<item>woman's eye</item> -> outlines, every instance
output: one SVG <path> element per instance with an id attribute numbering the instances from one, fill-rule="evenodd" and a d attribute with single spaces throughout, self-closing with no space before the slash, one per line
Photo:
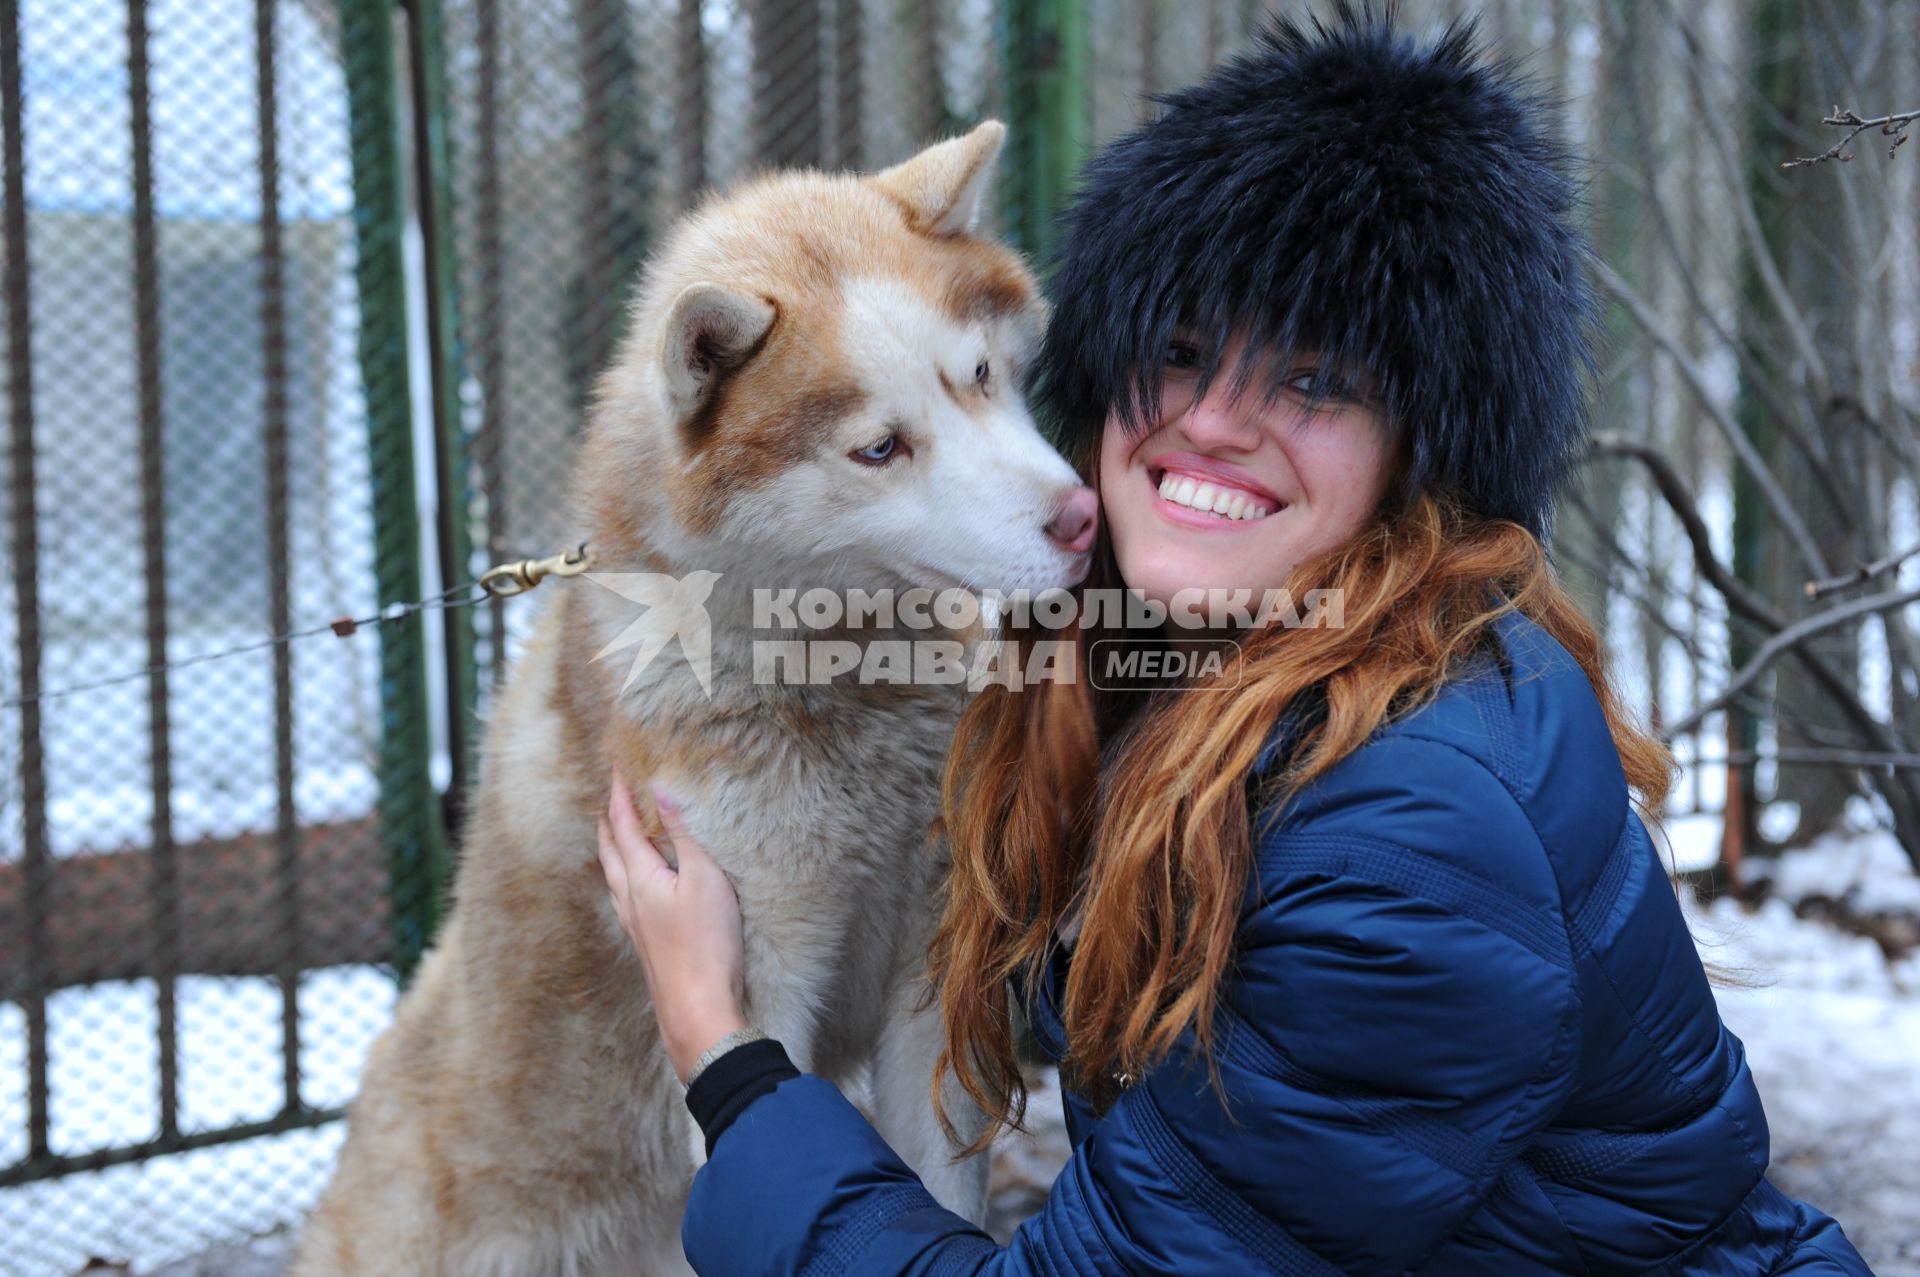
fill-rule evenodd
<path id="1" fill-rule="evenodd" d="M 1336 376 L 1329 376 L 1326 381 L 1326 389 L 1323 398 L 1345 401 L 1355 400 L 1355 391 L 1349 383 Z M 1287 384 L 1291 386 L 1297 386 L 1302 394 L 1312 395 L 1314 378 L 1320 375 L 1321 370 L 1310 369 L 1294 375 Z"/>
<path id="2" fill-rule="evenodd" d="M 894 456 L 898 442 L 898 436 L 890 434 L 876 443 L 854 451 L 851 455 L 854 460 L 871 465 L 884 465 Z"/>
<path id="3" fill-rule="evenodd" d="M 1191 343 L 1179 341 L 1169 343 L 1165 361 L 1168 367 L 1184 370 L 1190 370 L 1199 367 L 1201 361 L 1200 350 Z"/>
<path id="4" fill-rule="evenodd" d="M 976 386 L 985 387 L 989 379 L 991 371 L 989 361 L 983 358 L 977 365 L 974 371 L 974 378 Z"/>

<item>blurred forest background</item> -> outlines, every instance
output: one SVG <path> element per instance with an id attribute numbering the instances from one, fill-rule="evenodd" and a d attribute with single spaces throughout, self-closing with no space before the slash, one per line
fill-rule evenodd
<path id="1" fill-rule="evenodd" d="M 1912 858 L 1920 858 L 1919 695 L 1915 665 L 1920 435 L 1916 381 L 1916 167 L 1900 154 L 1915 107 L 1912 7 L 1762 3 L 1724 7 L 1624 6 L 1600 41 L 1635 53 L 1600 62 L 1588 143 L 1596 159 L 1595 228 L 1615 309 L 1616 361 L 1586 482 L 1564 511 L 1564 561 L 1612 628 L 1617 656 L 1651 717 L 1694 765 L 1690 806 L 1725 812 L 1721 861 L 1735 878 L 1747 851 L 1836 828 L 1863 796 Z M 1876 128 L 1836 123 L 1861 93 L 1884 103 L 1866 115 L 1905 114 Z"/>
<path id="2" fill-rule="evenodd" d="M 625 288 L 668 222 L 706 191 L 775 164 L 877 169 L 989 115 L 1011 126 L 990 229 L 1045 262 L 1057 207 L 1090 147 L 1154 113 L 1153 98 L 1247 46 L 1270 3 L 1203 0 L 0 0 L 0 308 L 7 573 L 0 577 L 0 1274 L 69 1274 L 90 1261 L 175 1273 L 279 1272 L 288 1229 L 325 1183 L 364 1053 L 441 916 L 480 715 L 536 603 L 472 599 L 459 588 L 493 563 L 562 549 L 565 482 L 590 381 L 620 335 Z M 1748 977 L 1720 997 L 1767 1096 L 1780 1182 L 1837 1215 L 1883 1275 L 1920 1268 L 1920 609 L 1920 147 L 1920 1 L 1903 0 L 1401 0 L 1403 22 L 1426 36 L 1473 15 L 1488 47 L 1562 90 L 1566 133 L 1583 155 L 1610 329 L 1592 452 L 1559 512 L 1556 558 L 1605 630 L 1625 693 L 1673 745 L 1684 769 L 1664 827 L 1704 956 Z M 1001 1152 L 997 1221 L 1008 1228 L 1044 1189 L 1061 1149 L 1046 1125 Z M 326 632 L 338 615 L 368 618 L 348 640 Z"/>

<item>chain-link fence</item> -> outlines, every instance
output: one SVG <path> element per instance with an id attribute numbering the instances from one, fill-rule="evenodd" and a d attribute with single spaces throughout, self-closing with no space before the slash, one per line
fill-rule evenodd
<path id="1" fill-rule="evenodd" d="M 590 380 L 618 337 L 626 286 L 666 222 L 705 190 L 767 165 L 876 168 L 990 114 L 1013 125 L 998 227 L 1029 249 L 1044 249 L 1048 214 L 1089 141 L 1141 117 L 1140 93 L 1186 80 L 1244 39 L 1255 4 L 1120 0 L 412 0 L 0 0 L 6 481 L 0 499 L 11 561 L 0 594 L 0 1273 L 67 1274 L 97 1258 L 145 1267 L 295 1222 L 325 1184 L 363 1058 L 437 919 L 477 710 L 502 663 L 512 608 L 402 609 L 341 639 L 324 633 L 329 617 L 371 617 L 472 578 L 489 562 L 557 549 L 566 476 Z"/>
<path id="2" fill-rule="evenodd" d="M 64 1 L 4 5 L 5 297 L 10 571 L 0 585 L 8 705 L 0 719 L 0 1180 L 0 1270 L 70 1272 L 89 1257 L 175 1253 L 210 1236 L 270 1228 L 319 1187 L 358 1062 L 393 998 L 391 919 L 387 847 L 378 814 L 384 699 L 377 644 L 288 645 L 36 700 L 31 698 L 262 639 L 307 619 L 374 607 L 374 545 L 348 127 L 338 19 L 296 4 Z"/>
<path id="3" fill-rule="evenodd" d="M 562 549 L 567 478 L 591 380 L 619 337 L 627 285 L 669 221 L 706 190 L 775 164 L 876 169 L 990 115 L 1011 126 L 990 230 L 1043 257 L 1056 208 L 1088 146 L 1151 113 L 1150 93 L 1185 83 L 1246 42 L 1262 0 L 0 0 L 0 310 L 7 572 L 0 575 L 0 1274 L 66 1275 L 96 1256 L 142 1268 L 298 1222 L 329 1174 L 360 1068 L 442 908 L 481 709 L 529 612 L 524 604 L 416 608 L 497 562 Z M 1744 526 L 1733 431 L 1741 350 L 1721 329 L 1768 300 L 1743 284 L 1747 222 L 1715 211 L 1799 188 L 1741 178 L 1719 121 L 1777 116 L 1752 106 L 1733 37 L 1750 5 L 1714 0 L 1657 21 L 1624 0 L 1488 0 L 1483 27 L 1574 99 L 1566 124 L 1597 163 L 1593 233 L 1617 275 L 1616 337 L 1597 424 L 1668 453 L 1717 538 Z M 1620 678 L 1637 705 L 1668 722 L 1712 696 L 1755 622 L 1722 605 L 1664 489 L 1616 464 L 1568 495 L 1555 552 L 1606 624 Z M 1717 839 L 1722 805 L 1858 799 L 1846 772 L 1824 797 L 1792 787 L 1797 756 L 1770 737 L 1737 740 L 1722 715 L 1680 733 L 1686 804 Z M 1856 297 L 1913 297 L 1910 164 L 1871 217 L 1799 215 L 1807 228 L 1846 227 L 1871 287 L 1820 289 L 1823 252 L 1781 250 L 1796 289 L 1837 314 Z M 1871 717 L 1911 712 L 1907 657 L 1894 632 L 1838 653 Z M 1901 546 L 1920 536 L 1910 464 L 1861 499 Z M 1833 318 L 1785 332 L 1858 333 L 1873 360 L 1887 333 L 1911 396 L 1912 325 Z M 1467 7 L 1460 0 L 1406 0 L 1404 17 L 1429 32 Z M 341 639 L 326 633 L 336 616 L 379 618 Z"/>
<path id="4" fill-rule="evenodd" d="M 468 505 L 457 538 L 474 551 L 469 566 L 562 548 L 565 480 L 591 382 L 620 335 L 627 285 L 664 226 L 707 190 L 770 166 L 877 169 L 991 115 L 1013 126 L 997 215 L 988 227 L 1040 255 L 1047 248 L 1048 216 L 1087 145 L 1146 116 L 1147 94 L 1188 81 L 1244 42 L 1263 9 L 1249 0 L 1170 3 L 1165 0 L 667 0 L 638 6 L 621 0 L 443 0 L 444 24 L 429 46 L 447 51 L 438 87 L 446 106 L 451 291 L 459 297 L 458 393 L 448 400 L 466 447 Z M 507 620 L 497 605 L 481 627 L 479 666 L 498 670 L 488 639 Z"/>

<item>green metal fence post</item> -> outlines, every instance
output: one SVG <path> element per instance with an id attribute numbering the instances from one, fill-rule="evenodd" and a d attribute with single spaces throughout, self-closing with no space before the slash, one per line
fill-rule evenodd
<path id="1" fill-rule="evenodd" d="M 572 300 L 569 380 L 583 421 L 594 383 L 616 348 L 626 327 L 628 291 L 648 249 L 647 213 L 657 178 L 658 158 L 646 120 L 645 69 L 635 52 L 633 8 L 623 0 L 575 0 L 580 47 L 579 75 L 583 104 L 580 206 L 581 272 L 568 294 Z M 781 13 L 779 22 L 792 22 L 797 11 Z M 756 27 L 756 48 L 762 42 Z"/>
<path id="2" fill-rule="evenodd" d="M 437 505 L 437 545 L 442 583 L 450 587 L 477 576 L 472 530 L 469 458 L 459 395 L 462 360 L 459 330 L 457 246 L 452 217 L 453 196 L 442 0 L 406 0 L 417 202 L 423 233 L 426 328 L 434 423 Z M 447 831 L 459 831 L 478 729 L 478 687 L 474 610 L 458 608 L 441 611 L 447 684 L 447 734 L 451 770 L 444 815 Z"/>
<path id="3" fill-rule="evenodd" d="M 422 580 L 408 377 L 403 244 L 404 213 L 392 0 L 339 0 L 353 173 L 360 362 L 368 419 L 377 591 L 382 608 L 420 598 Z M 381 825 L 390 860 L 394 966 L 404 979 L 410 975 L 437 928 L 448 865 L 442 815 L 428 767 L 431 743 L 423 631 L 419 613 L 380 626 L 382 729 L 379 765 Z"/>
<path id="4" fill-rule="evenodd" d="M 1051 255 L 1057 235 L 1056 216 L 1087 153 L 1091 136 L 1089 0 L 1000 0 L 1001 48 L 1009 130 L 1007 180 L 1002 184 L 1004 221 L 1009 236 L 1042 267 Z"/>

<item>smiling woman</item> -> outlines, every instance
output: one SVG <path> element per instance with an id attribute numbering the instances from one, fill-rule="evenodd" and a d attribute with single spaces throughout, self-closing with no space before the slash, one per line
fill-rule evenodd
<path id="1" fill-rule="evenodd" d="M 1170 350 L 1155 411 L 1135 424 L 1117 407 L 1109 410 L 1101 443 L 1097 485 L 1121 575 L 1129 587 L 1162 604 L 1195 584 L 1258 591 L 1284 579 L 1299 565 L 1351 539 L 1377 512 L 1395 474 L 1394 438 L 1389 423 L 1375 408 L 1331 390 L 1316 401 L 1310 383 L 1324 377 L 1309 364 L 1283 362 L 1274 354 L 1249 351 L 1246 332 L 1236 332 L 1217 360 L 1206 360 L 1190 341 L 1177 341 Z M 1201 369 L 1212 362 L 1227 374 L 1203 382 Z"/>
<path id="2" fill-rule="evenodd" d="M 1061 1073 L 1074 1152 L 1043 1207 L 1003 1248 L 935 1201 L 853 1105 L 766 1039 L 712 1052 L 719 1027 L 743 1024 L 726 982 L 731 900 L 697 850 L 670 872 L 617 800 L 606 859 L 628 933 L 657 969 L 655 1012 L 688 1063 L 712 1054 L 686 1098 L 711 1147 L 682 1227 L 688 1256 L 702 1273 L 1101 1273 L 1850 1275 L 1868 1271 L 1836 1223 L 1768 1182 L 1765 1113 L 1739 1041 L 1725 1029 L 1649 833 L 1670 785 L 1671 759 L 1627 715 L 1607 680 L 1603 644 L 1557 580 L 1545 553 L 1555 487 L 1584 444 L 1597 315 L 1574 169 L 1549 98 L 1479 51 L 1470 21 L 1425 44 L 1394 29 L 1392 16 L 1339 4 L 1334 25 L 1277 20 L 1258 51 L 1165 100 L 1166 111 L 1092 160 L 1071 212 L 1041 368 L 1072 464 L 1096 484 L 1105 517 L 1079 599 L 1122 585 L 1164 605 L 1183 590 L 1333 592 L 1341 622 L 1287 629 L 1236 621 L 1231 679 L 1118 691 L 1087 677 L 1094 650 L 1113 638 L 1195 650 L 1191 635 L 1126 633 L 1081 607 L 1076 679 L 982 690 L 961 719 L 943 781 L 952 870 L 931 961 L 945 1033 L 942 1069 L 996 1125 L 1016 1122 L 1024 1092 L 1011 1027 L 1016 999 Z M 1019 654 L 1049 636 L 1016 620 L 1003 633 Z M 943 1090 L 932 1101 L 957 1128 L 972 1119 Z"/>

